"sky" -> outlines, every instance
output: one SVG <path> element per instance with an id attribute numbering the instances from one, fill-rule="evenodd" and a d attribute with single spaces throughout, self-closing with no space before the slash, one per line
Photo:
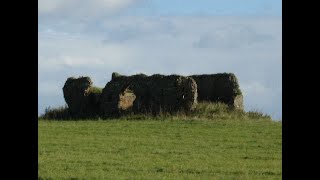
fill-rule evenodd
<path id="1" fill-rule="evenodd" d="M 62 89 L 67 77 L 90 76 L 95 86 L 104 87 L 111 78 L 112 71 L 127 75 L 143 73 L 148 75 L 157 74 L 173 74 L 190 75 L 197 74 L 234 73 L 237 77 L 244 96 L 245 111 L 257 110 L 270 115 L 275 120 L 282 120 L 282 2 L 278 0 L 183 0 L 39 0 L 38 37 L 38 115 L 43 114 L 46 107 L 56 107 L 65 105 Z"/>

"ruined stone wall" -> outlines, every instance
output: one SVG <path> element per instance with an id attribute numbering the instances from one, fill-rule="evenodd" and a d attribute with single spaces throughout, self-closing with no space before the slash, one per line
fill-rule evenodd
<path id="1" fill-rule="evenodd" d="M 196 75 L 188 76 L 195 80 L 197 84 L 198 92 L 198 101 L 220 102 L 225 103 L 237 109 L 243 109 L 243 97 L 236 76 L 232 73 L 220 73 L 218 74 L 212 74 Z"/>
<path id="2" fill-rule="evenodd" d="M 73 117 L 90 117 L 94 116 L 98 114 L 100 97 L 101 92 L 100 92 L 96 89 L 99 89 L 94 87 L 93 88 L 91 79 L 88 77 L 81 77 L 77 78 L 72 77 L 68 78 L 64 85 L 63 90 L 64 98 L 68 106 L 69 110 L 69 111 Z"/>
<path id="3" fill-rule="evenodd" d="M 64 98 L 69 107 L 69 111 L 73 117 L 88 118 L 96 116 L 106 117 L 115 115 L 119 115 L 132 112 L 135 113 L 150 113 L 157 114 L 164 112 L 191 111 L 199 101 L 220 102 L 225 103 L 237 109 L 243 109 L 243 97 L 236 76 L 231 73 L 226 73 L 202 75 L 194 75 L 187 77 L 176 75 L 171 75 L 167 76 L 157 74 L 150 76 L 143 74 L 139 74 L 131 76 L 124 76 L 114 72 L 111 79 L 102 90 L 93 86 L 90 77 L 68 78 L 63 88 Z"/>
<path id="4" fill-rule="evenodd" d="M 197 85 L 192 78 L 175 75 L 166 76 L 157 74 L 155 75 L 149 76 L 141 74 L 130 76 L 123 76 L 117 73 L 112 73 L 112 79 L 104 88 L 101 96 L 100 111 L 103 116 L 122 114 L 126 112 L 143 113 L 152 113 L 156 114 L 162 112 L 173 112 L 181 110 L 189 111 L 197 104 Z"/>

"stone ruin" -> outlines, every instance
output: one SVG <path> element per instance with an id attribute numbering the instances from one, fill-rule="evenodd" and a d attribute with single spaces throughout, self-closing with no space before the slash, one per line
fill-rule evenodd
<path id="1" fill-rule="evenodd" d="M 175 75 L 166 76 L 157 74 L 155 75 L 149 76 L 142 74 L 130 76 L 123 76 L 114 73 L 110 82 L 109 81 L 103 90 L 101 97 L 100 111 L 104 117 L 110 114 L 121 114 L 125 112 L 160 114 L 160 112 L 166 112 L 189 111 L 193 109 L 197 103 L 197 84 L 192 78 Z"/>
<path id="2" fill-rule="evenodd" d="M 196 81 L 198 90 L 198 100 L 199 102 L 203 101 L 212 102 L 221 102 L 227 104 L 231 107 L 235 108 L 236 109 L 244 109 L 243 104 L 243 98 L 242 93 L 240 89 L 238 81 L 236 77 L 233 73 L 219 73 L 217 74 L 194 75 L 188 77 L 192 78 Z"/>
<path id="3" fill-rule="evenodd" d="M 94 91 L 95 87 L 92 86 L 92 80 L 88 77 L 72 78 L 68 78 L 63 88 L 64 98 L 69 107 L 69 111 L 73 117 L 92 117 L 97 116 L 104 117 L 117 116 L 129 113 L 147 113 L 158 114 L 164 112 L 171 113 L 181 111 L 190 111 L 196 107 L 198 101 L 219 102 L 225 103 L 236 109 L 243 109 L 243 99 L 236 76 L 231 73 L 227 73 L 204 75 L 181 76 L 177 75 L 168 75 L 168 76 L 157 74 L 150 76 L 140 74 L 129 76 L 121 75 L 117 73 L 113 73 L 112 78 L 101 91 Z"/>
<path id="4" fill-rule="evenodd" d="M 99 107 L 100 93 L 95 92 L 93 91 L 95 87 L 92 86 L 92 80 L 88 77 L 83 77 L 77 78 L 72 77 L 68 78 L 64 85 L 63 90 L 64 98 L 67 104 L 68 104 L 68 108 L 70 113 L 73 117 L 92 117 L 98 114 Z"/>

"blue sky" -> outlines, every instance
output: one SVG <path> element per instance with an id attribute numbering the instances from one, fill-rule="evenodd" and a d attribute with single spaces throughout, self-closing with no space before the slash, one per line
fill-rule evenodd
<path id="1" fill-rule="evenodd" d="M 133 8 L 128 10 L 127 13 L 146 15 L 193 15 L 233 15 L 237 16 L 241 15 L 258 15 L 281 16 L 282 10 L 282 1 L 278 0 L 241 0 L 243 1 L 235 0 L 143 0 Z"/>
<path id="2" fill-rule="evenodd" d="M 39 0 L 39 26 L 38 33 L 39 49 L 38 108 L 39 114 L 43 114 L 45 107 L 65 105 L 62 92 L 62 88 L 66 79 L 70 76 L 88 75 L 93 79 L 94 85 L 102 87 L 111 79 L 111 72 L 117 72 L 129 75 L 140 73 L 153 74 L 157 73 L 190 75 L 195 74 L 229 72 L 235 73 L 239 80 L 240 86 L 244 94 L 245 110 L 259 110 L 270 115 L 275 119 L 282 119 L 282 32 L 281 1 L 265 0 L 227 0 L 223 1 L 211 0 L 74 0 Z"/>

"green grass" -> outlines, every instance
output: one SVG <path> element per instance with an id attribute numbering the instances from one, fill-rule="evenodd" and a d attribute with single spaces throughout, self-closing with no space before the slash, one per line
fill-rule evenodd
<path id="1" fill-rule="evenodd" d="M 260 119 L 264 119 L 271 120 L 271 117 L 269 115 L 262 113 L 258 111 L 250 111 L 246 112 L 242 110 L 236 110 L 232 109 L 225 104 L 221 103 L 199 102 L 193 111 L 187 112 L 178 112 L 169 114 L 167 113 L 162 113 L 156 116 L 149 114 L 125 114 L 117 119 L 137 120 L 136 119 L 142 120 L 153 119 L 170 119 L 175 120 L 198 119 L 204 120 L 223 119 L 243 119 L 253 119 L 255 120 Z M 46 109 L 44 114 L 40 116 L 41 119 L 52 120 L 78 120 L 72 117 L 69 113 L 67 105 L 61 107 L 53 108 L 50 107 Z M 95 119 L 91 118 L 90 120 L 97 120 L 101 118 L 97 115 Z M 115 117 L 109 117 L 108 119 L 112 119 Z"/>
<path id="2" fill-rule="evenodd" d="M 181 120 L 169 119 L 163 120 L 159 119 L 131 120 L 83 121 L 52 121 L 38 120 L 39 132 L 39 152 L 38 168 L 39 179 L 281 179 L 282 173 L 282 123 L 263 119 L 221 120 L 199 120 L 199 118 Z"/>
<path id="3" fill-rule="evenodd" d="M 102 92 L 102 88 L 94 86 L 92 86 L 91 88 L 90 86 L 89 93 L 101 94 Z"/>
<path id="4" fill-rule="evenodd" d="M 45 119 L 70 119 L 72 118 L 69 112 L 68 107 L 66 104 L 65 106 L 57 107 L 56 108 L 48 107 L 45 109 L 45 113 L 43 115 L 42 114 L 40 118 Z"/>

